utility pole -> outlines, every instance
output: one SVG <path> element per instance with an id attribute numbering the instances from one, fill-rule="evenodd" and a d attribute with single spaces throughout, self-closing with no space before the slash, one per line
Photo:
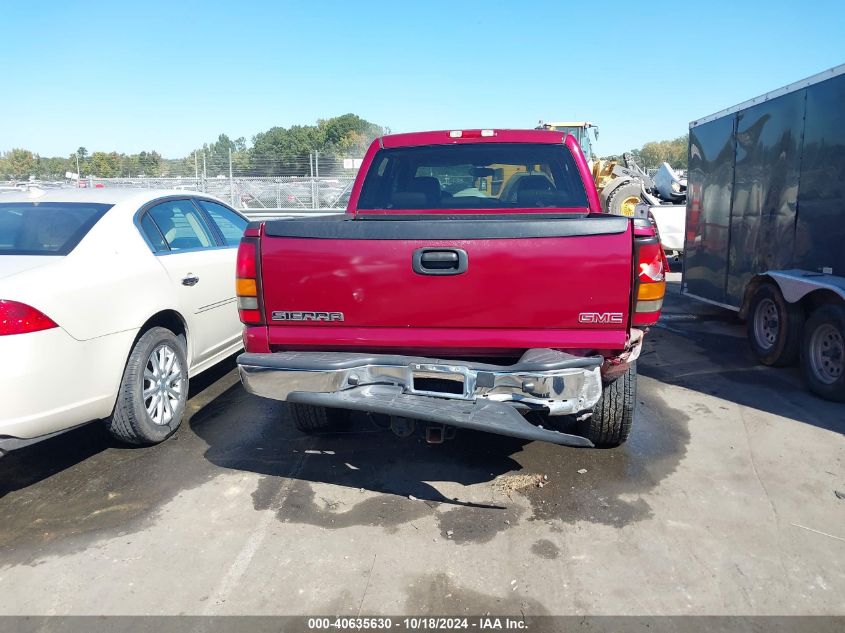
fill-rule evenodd
<path id="1" fill-rule="evenodd" d="M 320 208 L 319 189 L 320 188 L 319 181 L 319 152 L 315 150 L 315 157 L 314 161 L 315 167 L 315 176 L 314 187 L 316 192 L 314 208 Z"/>
<path id="2" fill-rule="evenodd" d="M 233 180 L 232 154 L 231 148 L 230 147 L 228 153 L 229 165 L 229 169 L 230 191 L 230 198 L 232 206 L 235 206 L 235 200 Z"/>
<path id="3" fill-rule="evenodd" d="M 314 175 L 314 157 L 312 153 L 309 153 L 309 167 L 311 187 L 312 201 L 312 208 L 316 209 L 317 205 Z"/>
<path id="4" fill-rule="evenodd" d="M 197 182 L 199 181 L 198 160 L 197 155 L 197 151 L 196 149 L 194 153 L 195 155 L 195 181 Z"/>
<path id="5" fill-rule="evenodd" d="M 77 188 L 81 187 L 80 186 L 80 182 L 81 176 L 79 160 L 79 152 L 77 151 L 76 155 L 77 177 Z"/>

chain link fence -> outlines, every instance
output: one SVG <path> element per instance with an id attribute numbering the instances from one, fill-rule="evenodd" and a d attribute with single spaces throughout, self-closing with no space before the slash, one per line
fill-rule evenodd
<path id="1" fill-rule="evenodd" d="M 269 217 L 282 214 L 340 212 L 346 210 L 355 176 L 300 177 L 296 176 L 262 177 L 243 176 L 200 178 L 184 177 L 154 178 L 91 178 L 83 181 L 87 187 L 118 188 L 168 189 L 176 191 L 199 191 L 219 197 L 251 217 Z"/>
<path id="2" fill-rule="evenodd" d="M 86 186 L 98 187 L 149 188 L 198 191 L 214 195 L 226 201 L 252 219 L 262 219 L 281 215 L 342 212 L 346 209 L 360 160 L 327 156 L 316 152 L 311 154 L 269 157 L 251 156 L 248 165 L 239 164 L 231 155 L 207 159 L 203 153 L 194 154 L 194 175 L 185 169 L 181 174 L 162 177 L 89 178 Z"/>
<path id="3" fill-rule="evenodd" d="M 30 180 L 21 182 L 0 183 L 0 191 L 13 190 L 68 188 L 110 188 L 161 189 L 177 191 L 198 191 L 217 196 L 253 219 L 261 219 L 284 215 L 339 213 L 346 209 L 361 159 L 325 156 L 318 152 L 301 155 L 283 155 L 272 157 L 251 156 L 247 164 L 239 163 L 235 155 L 208 157 L 198 151 L 190 159 L 168 160 L 161 168 L 166 176 L 133 176 L 111 177 L 83 176 L 79 181 L 68 178 L 63 181 Z"/>

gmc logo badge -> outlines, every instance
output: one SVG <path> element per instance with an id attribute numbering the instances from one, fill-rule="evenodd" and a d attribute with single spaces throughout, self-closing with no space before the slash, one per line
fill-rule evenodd
<path id="1" fill-rule="evenodd" d="M 578 322 L 588 324 L 623 324 L 623 314 L 616 312 L 606 312 L 602 313 L 592 312 L 586 312 L 578 314 Z"/>
<path id="2" fill-rule="evenodd" d="M 306 311 L 273 311 L 271 317 L 273 321 L 313 321 L 340 322 L 344 321 L 344 314 L 340 312 Z"/>

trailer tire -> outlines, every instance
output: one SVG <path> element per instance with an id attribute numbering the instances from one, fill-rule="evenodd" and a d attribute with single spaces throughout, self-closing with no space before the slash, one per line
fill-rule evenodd
<path id="1" fill-rule="evenodd" d="M 841 402 L 845 402 L 845 307 L 833 304 L 827 304 L 816 309 L 806 322 L 801 349 L 801 367 L 804 380 L 811 391 L 824 399 Z"/>
<path id="2" fill-rule="evenodd" d="M 334 426 L 341 424 L 349 419 L 349 411 L 299 403 L 288 403 L 289 409 L 295 426 L 299 431 L 308 434 L 328 429 Z"/>
<path id="3" fill-rule="evenodd" d="M 635 206 L 642 200 L 642 186 L 640 182 L 632 181 L 620 186 L 609 195 L 606 202 L 607 212 L 611 214 L 629 217 L 634 217 Z"/>
<path id="4" fill-rule="evenodd" d="M 804 318 L 802 309 L 798 304 L 786 302 L 778 287 L 770 283 L 763 283 L 755 290 L 750 302 L 747 323 L 747 335 L 752 351 L 762 364 L 770 366 L 784 366 L 793 365 L 797 362 L 801 347 L 801 336 Z"/>
<path id="5" fill-rule="evenodd" d="M 637 376 L 636 362 L 632 362 L 626 372 L 610 383 L 604 385 L 601 397 L 594 407 L 592 416 L 580 422 L 578 428 L 579 434 L 592 441 L 596 447 L 613 447 L 618 446 L 627 440 L 631 430 L 636 402 Z"/>

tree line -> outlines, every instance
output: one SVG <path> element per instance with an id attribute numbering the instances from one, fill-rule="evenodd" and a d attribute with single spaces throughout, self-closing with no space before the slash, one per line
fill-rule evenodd
<path id="1" fill-rule="evenodd" d="M 631 150 L 630 152 L 639 166 L 645 169 L 658 168 L 662 162 L 667 162 L 674 169 L 688 169 L 688 133 L 672 140 L 654 141 L 645 143 L 641 148 Z M 606 159 L 615 160 L 620 160 L 622 156 L 607 156 Z"/>
<path id="2" fill-rule="evenodd" d="M 309 173 L 310 155 L 319 152 L 324 159 L 362 156 L 370 142 L 379 135 L 389 131 L 352 113 L 319 121 L 314 125 L 295 125 L 288 128 L 275 127 L 255 135 L 249 145 L 244 137 L 232 139 L 224 133 L 183 158 L 169 159 L 154 150 L 128 154 L 112 151 L 90 151 L 83 147 L 66 157 L 45 157 L 26 149 L 16 148 L 0 154 L 0 179 L 25 180 L 32 178 L 47 180 L 64 179 L 66 172 L 77 173 L 77 164 L 81 177 L 95 176 L 100 178 L 193 176 L 198 172 L 209 176 L 228 175 L 230 151 L 233 171 L 240 175 L 272 175 L 282 173 Z"/>
<path id="3" fill-rule="evenodd" d="M 115 152 L 95 151 L 91 153 L 84 147 L 66 157 L 45 157 L 25 149 L 17 148 L 0 154 L 0 179 L 25 180 L 32 178 L 50 180 L 64 178 L 66 172 L 77 173 L 77 160 L 81 177 L 158 177 L 193 176 L 198 173 L 212 177 L 229 174 L 229 157 L 231 152 L 233 172 L 238 175 L 255 176 L 310 173 L 312 155 L 319 152 L 324 165 L 342 157 L 361 157 L 373 138 L 390 131 L 351 113 L 319 121 L 314 125 L 294 125 L 288 128 L 276 127 L 254 135 L 249 145 L 244 137 L 232 139 L 224 133 L 183 158 L 169 159 L 154 150 L 130 154 Z M 677 169 L 687 169 L 688 134 L 674 139 L 648 142 L 631 153 L 640 166 L 647 169 L 658 167 L 664 161 Z M 621 159 L 618 155 L 607 159 Z"/>

